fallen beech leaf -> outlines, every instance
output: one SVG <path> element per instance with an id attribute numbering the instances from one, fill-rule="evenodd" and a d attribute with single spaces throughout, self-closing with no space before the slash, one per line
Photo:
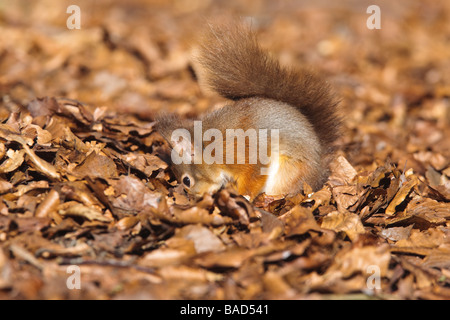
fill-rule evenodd
<path id="1" fill-rule="evenodd" d="M 49 188 L 49 186 L 48 181 L 44 180 L 40 180 L 42 181 L 33 181 L 26 185 L 21 185 L 17 186 L 17 190 L 14 194 L 15 196 L 20 197 L 25 194 L 33 190 L 38 189 L 45 189 Z"/>
<path id="2" fill-rule="evenodd" d="M 436 268 L 449 269 L 450 267 L 450 251 L 446 251 L 448 252 L 434 252 L 427 256 L 425 258 L 422 264 L 423 267 L 432 268 Z"/>
<path id="3" fill-rule="evenodd" d="M 381 230 L 380 234 L 381 236 L 393 241 L 397 241 L 402 240 L 409 238 L 413 225 L 411 225 L 407 227 L 395 227 L 385 228 Z"/>
<path id="4" fill-rule="evenodd" d="M 90 253 L 93 249 L 86 243 L 78 243 L 77 245 L 65 248 L 66 247 L 54 248 L 43 248 L 39 251 L 39 255 L 44 258 L 47 259 L 54 257 L 58 257 L 69 256 L 69 257 L 86 255 Z"/>
<path id="5" fill-rule="evenodd" d="M 93 119 L 92 115 L 88 109 L 86 108 L 84 104 L 78 101 L 72 99 L 62 98 L 57 98 L 56 100 L 60 109 L 58 111 L 68 117 L 74 118 L 84 124 L 88 125 Z"/>
<path id="6" fill-rule="evenodd" d="M 428 151 L 419 151 L 421 152 L 414 153 L 413 157 L 417 160 L 426 163 L 430 163 L 433 167 L 435 169 L 439 171 L 445 168 L 448 163 L 448 158 L 439 153 L 432 152 Z"/>
<path id="7" fill-rule="evenodd" d="M 200 223 L 208 225 L 218 226 L 230 223 L 233 221 L 230 217 L 226 217 L 216 214 L 210 214 L 206 209 L 202 209 L 197 207 L 191 207 L 191 208 L 184 210 L 177 209 L 173 208 L 172 212 L 174 221 L 185 224 L 195 224 Z"/>
<path id="8" fill-rule="evenodd" d="M 150 207 L 157 208 L 163 197 L 160 193 L 151 191 L 142 181 L 137 178 L 132 176 L 122 175 L 118 180 L 112 179 L 108 180 L 109 184 L 115 188 L 115 194 L 114 198 L 110 199 L 112 205 L 125 211 L 133 212 L 140 211 L 150 206 Z"/>
<path id="9" fill-rule="evenodd" d="M 299 206 L 295 206 L 295 207 L 283 215 L 278 218 L 285 223 L 285 232 L 286 236 L 302 235 L 306 233 L 311 230 L 316 231 L 321 231 L 320 227 L 317 223 L 310 209 Z"/>
<path id="10" fill-rule="evenodd" d="M 40 158 L 25 144 L 22 145 L 25 150 L 25 151 L 30 158 L 30 160 L 34 163 L 36 170 L 51 178 L 56 180 L 60 180 L 60 174 L 56 171 L 55 167 Z"/>
<path id="11" fill-rule="evenodd" d="M 442 175 L 432 167 L 430 166 L 428 166 L 425 175 L 428 181 L 431 186 L 436 186 L 440 184 Z"/>
<path id="12" fill-rule="evenodd" d="M 354 247 L 349 250 L 341 250 L 335 257 L 333 263 L 324 275 L 325 279 L 340 277 L 346 278 L 358 273 L 368 276 L 372 274 L 370 267 L 374 266 L 378 268 L 380 277 L 386 276 L 391 258 L 389 249 L 389 245 L 379 245 L 381 246 L 376 246 Z"/>
<path id="13" fill-rule="evenodd" d="M 272 294 L 278 298 L 293 296 L 295 292 L 283 278 L 283 277 L 278 274 L 274 272 L 269 271 L 264 274 L 263 282 L 265 287 L 268 292 Z"/>
<path id="14" fill-rule="evenodd" d="M 0 216 L 0 229 L 11 231 L 16 231 L 21 234 L 32 233 L 33 235 L 35 231 L 38 231 L 45 227 L 49 222 L 50 220 L 46 218 L 40 218 L 30 217 L 26 218 L 16 217 Z"/>
<path id="15" fill-rule="evenodd" d="M 71 149 L 78 150 L 83 153 L 88 153 L 90 150 L 89 146 L 87 145 L 80 139 L 74 134 L 72 132 L 69 127 L 64 127 L 63 130 L 62 143 L 66 148 Z"/>
<path id="16" fill-rule="evenodd" d="M 368 184 L 373 188 L 375 188 L 380 187 L 380 183 L 387 178 L 388 178 L 392 176 L 392 165 L 388 163 L 384 166 L 378 167 L 371 175 L 369 178 Z"/>
<path id="17" fill-rule="evenodd" d="M 163 249 L 159 249 L 151 252 L 145 255 L 143 259 L 140 261 L 140 265 L 151 267 L 163 267 L 174 264 L 179 264 L 183 262 L 190 257 L 192 253 L 187 253 L 183 251 L 175 249 L 165 248 Z"/>
<path id="18" fill-rule="evenodd" d="M 67 182 L 61 185 L 60 186 L 59 192 L 61 196 L 69 200 L 74 200 L 83 204 L 88 207 L 95 207 L 102 208 L 102 204 L 97 197 L 96 197 L 90 189 L 85 181 L 75 181 L 73 182 Z"/>
<path id="19" fill-rule="evenodd" d="M 340 155 L 330 163 L 331 174 L 328 180 L 332 182 L 332 186 L 344 185 L 350 182 L 356 177 L 357 173 L 353 166 L 348 162 L 346 158 Z"/>
<path id="20" fill-rule="evenodd" d="M 414 198 L 407 206 L 405 210 L 405 217 L 411 217 L 424 219 L 430 223 L 439 224 L 445 224 L 448 219 L 450 219 L 450 204 L 446 203 L 441 203 L 435 200 L 429 199 Z M 392 222 L 396 220 L 390 221 Z"/>
<path id="21" fill-rule="evenodd" d="M 198 256 L 195 260 L 197 264 L 205 268 L 237 268 L 241 266 L 244 262 L 247 259 L 253 255 L 253 250 L 246 250 L 239 248 L 232 248 L 219 254 L 211 253 L 206 253 Z"/>
<path id="22" fill-rule="evenodd" d="M 263 193 L 259 195 L 253 200 L 253 204 L 257 207 L 269 212 L 274 212 L 275 209 L 285 203 L 285 197 L 280 195 L 280 196 L 267 195 Z M 298 202 L 293 204 L 299 204 L 304 199 L 303 195 L 299 194 L 298 196 L 301 200 L 294 199 Z"/>
<path id="23" fill-rule="evenodd" d="M 396 207 L 404 201 L 407 196 L 408 196 L 412 189 L 417 183 L 415 180 L 410 180 L 400 188 L 400 189 L 397 193 L 394 198 L 390 203 L 386 210 L 385 211 L 386 215 L 392 216 L 396 211 Z"/>
<path id="24" fill-rule="evenodd" d="M 21 133 L 24 135 L 29 136 L 33 136 L 30 138 L 34 139 L 36 136 L 36 141 L 38 145 L 50 145 L 50 143 L 53 138 L 52 134 L 48 131 L 41 128 L 40 126 L 32 124 L 28 124 L 27 127 L 23 128 Z"/>
<path id="25" fill-rule="evenodd" d="M 181 206 L 187 206 L 195 204 L 193 202 L 193 200 L 189 196 L 184 190 L 183 186 L 180 184 L 181 185 L 177 185 L 173 190 L 174 203 Z M 198 202 L 196 205 L 199 206 Z"/>
<path id="26" fill-rule="evenodd" d="M 175 236 L 184 238 L 185 239 L 193 241 L 195 249 L 197 253 L 210 252 L 216 252 L 223 251 L 225 248 L 224 244 L 222 243 L 216 235 L 207 228 L 197 224 L 195 225 L 188 225 L 183 227 L 176 232 Z"/>
<path id="27" fill-rule="evenodd" d="M 53 179 L 60 180 L 60 175 L 52 165 L 37 156 L 28 146 L 25 137 L 20 136 L 16 134 L 12 133 L 1 127 L 0 136 L 2 136 L 6 139 L 10 141 L 15 141 L 22 145 L 23 149 L 35 166 L 36 170 Z M 30 143 L 32 144 L 33 142 L 31 139 Z"/>
<path id="28" fill-rule="evenodd" d="M 125 217 L 119 220 L 115 225 L 118 230 L 127 230 L 134 227 L 140 220 L 138 217 L 134 216 L 127 216 L 129 217 Z"/>
<path id="29" fill-rule="evenodd" d="M 157 267 L 180 264 L 189 258 L 196 254 L 195 247 L 193 241 L 181 238 L 171 238 L 166 242 L 166 246 L 159 248 L 148 253 L 141 259 L 138 264 L 153 267 Z"/>
<path id="30" fill-rule="evenodd" d="M 143 171 L 148 177 L 155 171 L 161 169 L 165 170 L 168 166 L 167 163 L 162 160 L 158 157 L 153 155 L 147 154 L 140 154 L 131 153 L 124 155 L 119 156 L 122 160 L 138 170 Z"/>
<path id="31" fill-rule="evenodd" d="M 48 116 L 53 114 L 59 111 L 60 107 L 55 98 L 51 97 L 46 97 L 42 98 L 38 98 L 33 100 L 28 103 L 27 108 L 30 112 L 33 117 L 44 116 Z"/>
<path id="32" fill-rule="evenodd" d="M 33 144 L 33 140 L 25 136 L 21 136 L 18 127 L 16 131 L 14 128 L 7 124 L 0 124 L 0 137 L 8 141 L 15 141 L 19 143 L 20 144 L 26 144 L 31 145 Z"/>
<path id="33" fill-rule="evenodd" d="M 275 262 L 290 259 L 295 256 L 300 256 L 304 254 L 306 250 L 311 244 L 311 239 L 308 239 L 294 245 L 290 245 L 288 242 L 283 248 L 273 248 L 272 252 L 263 247 L 258 250 L 255 254 L 263 253 L 264 257 L 264 261 L 269 262 Z M 280 251 L 277 250 L 280 249 Z"/>
<path id="34" fill-rule="evenodd" d="M 110 222 L 111 219 L 103 215 L 98 211 L 92 208 L 90 208 L 78 203 L 74 204 L 70 204 L 69 202 L 66 202 L 63 207 L 58 210 L 58 213 L 63 216 L 69 216 L 80 217 L 86 219 L 90 221 L 96 220 L 102 222 Z"/>
<path id="35" fill-rule="evenodd" d="M 9 248 L 14 255 L 18 258 L 22 259 L 26 261 L 37 268 L 37 269 L 42 270 L 44 269 L 44 265 L 31 253 L 20 245 L 15 244 L 11 244 Z"/>
<path id="36" fill-rule="evenodd" d="M 37 208 L 35 214 L 36 217 L 47 217 L 51 212 L 56 211 L 56 210 L 60 203 L 60 196 L 58 192 L 52 188 L 47 195 Z"/>
<path id="37" fill-rule="evenodd" d="M 431 228 L 425 232 L 421 232 L 415 229 L 412 230 L 409 238 L 400 240 L 395 243 L 395 248 L 407 247 L 408 248 L 427 248 L 427 249 L 439 247 L 444 241 L 446 241 L 445 237 L 445 233 L 443 231 L 436 228 Z"/>
<path id="38" fill-rule="evenodd" d="M 76 167 L 72 170 L 72 174 L 73 174 L 81 178 L 88 176 L 92 178 L 100 177 L 103 178 L 113 178 L 118 177 L 117 169 L 115 164 L 113 160 L 108 157 L 98 154 L 95 152 L 91 152 L 81 164 Z"/>
<path id="39" fill-rule="evenodd" d="M 7 192 L 13 189 L 13 184 L 0 178 L 0 194 L 6 193 Z"/>
<path id="40" fill-rule="evenodd" d="M 326 229 L 330 229 L 337 232 L 345 232 L 349 238 L 353 241 L 359 236 L 357 235 L 363 234 L 366 232 L 362 223 L 359 216 L 355 214 L 348 212 L 341 213 L 343 212 L 334 211 L 325 216 L 322 221 L 321 227 Z"/>
<path id="41" fill-rule="evenodd" d="M 219 281 L 223 280 L 224 276 L 220 274 L 209 271 L 203 269 L 184 266 L 169 265 L 165 267 L 160 269 L 159 269 L 158 273 L 163 279 L 168 280 L 184 281 L 207 282 L 212 282 Z"/>
<path id="42" fill-rule="evenodd" d="M 6 173 L 11 172 L 15 170 L 20 166 L 21 166 L 24 160 L 24 158 L 25 150 L 21 149 L 22 150 L 16 150 L 10 149 L 5 153 L 8 157 L 8 159 L 3 162 L 0 166 L 0 173 Z"/>
<path id="43" fill-rule="evenodd" d="M 332 194 L 326 185 L 325 187 L 318 191 L 314 193 L 302 202 L 306 203 L 310 202 L 314 204 L 311 206 L 311 210 L 313 211 L 320 206 L 329 204 L 331 197 Z"/>
<path id="44" fill-rule="evenodd" d="M 450 181 L 449 181 L 445 183 L 445 184 L 432 187 L 428 185 L 429 192 L 429 196 L 438 201 L 450 202 Z"/>
<path id="45" fill-rule="evenodd" d="M 248 225 L 250 221 L 250 218 L 254 216 L 253 210 L 246 200 L 241 201 L 237 198 L 233 197 L 231 193 L 227 189 L 222 189 L 216 194 L 216 198 L 217 206 L 227 215 L 235 219 L 239 220 L 240 223 L 244 225 Z"/>
<path id="46" fill-rule="evenodd" d="M 357 190 L 357 186 L 353 185 L 349 185 L 351 186 L 337 186 L 333 187 L 333 197 L 337 203 L 338 209 L 341 212 L 345 212 L 348 210 L 357 203 L 360 199 L 361 195 Z"/>
<path id="47" fill-rule="evenodd" d="M 0 142 L 0 160 L 3 159 L 4 155 L 5 157 L 6 152 L 6 148 L 4 143 Z"/>
<path id="48" fill-rule="evenodd" d="M 415 285 L 420 288 L 430 288 L 431 285 L 436 281 L 435 277 L 426 270 L 420 265 L 413 263 L 410 261 L 408 261 L 406 257 L 400 257 L 402 264 L 403 268 L 409 272 L 414 275 L 415 281 Z"/>
<path id="49" fill-rule="evenodd" d="M 284 223 L 272 214 L 268 212 L 258 209 L 257 212 L 259 212 L 261 221 L 262 229 L 264 233 L 268 233 L 270 239 L 274 239 L 281 235 L 284 231 Z"/>

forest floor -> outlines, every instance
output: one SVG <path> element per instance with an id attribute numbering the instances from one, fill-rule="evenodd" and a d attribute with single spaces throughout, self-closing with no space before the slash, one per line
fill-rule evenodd
<path id="1" fill-rule="evenodd" d="M 71 13 L 65 13 L 71 1 L 0 1 L 0 299 L 443 299 L 450 299 L 450 3 L 446 1 L 416 1 L 400 2 L 378 1 L 381 9 L 381 29 L 368 29 L 367 1 L 343 1 L 331 6 L 325 1 L 167 1 L 76 1 L 81 10 L 81 29 L 68 29 Z M 340 98 L 345 117 L 344 128 L 330 178 L 320 191 L 307 190 L 293 197 L 261 195 L 251 203 L 228 188 L 195 201 L 187 196 L 175 179 L 168 165 L 158 157 L 168 146 L 153 128 L 156 113 L 170 112 L 191 118 L 223 105 L 227 101 L 200 88 L 190 59 L 196 40 L 208 22 L 219 23 L 232 17 L 250 17 L 261 43 L 285 65 L 309 65 L 327 78 Z"/>

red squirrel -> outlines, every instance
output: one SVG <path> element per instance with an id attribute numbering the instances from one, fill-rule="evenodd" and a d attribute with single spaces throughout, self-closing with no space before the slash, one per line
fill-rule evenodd
<path id="1" fill-rule="evenodd" d="M 248 196 L 252 199 L 263 192 L 269 195 L 292 195 L 302 191 L 305 182 L 315 190 L 322 186 L 329 174 L 328 166 L 334 151 L 332 146 L 339 135 L 340 121 L 337 108 L 338 102 L 332 93 L 329 84 L 317 75 L 305 69 L 296 69 L 284 67 L 258 44 L 255 33 L 248 27 L 239 24 L 232 26 L 212 27 L 200 45 L 196 59 L 201 69 L 200 76 L 209 87 L 220 95 L 234 102 L 201 117 L 200 122 L 188 119 L 182 119 L 174 115 L 160 117 L 157 121 L 156 128 L 169 143 L 172 149 L 172 161 L 175 155 L 178 159 L 172 163 L 172 169 L 177 179 L 189 193 L 200 196 L 207 192 L 212 193 L 227 185 L 233 185 L 240 194 Z M 253 150 L 249 137 L 251 133 L 259 134 L 258 138 L 263 138 L 262 133 L 269 131 L 276 132 L 278 136 L 267 135 L 269 162 L 253 158 L 249 154 Z M 243 146 L 238 150 L 238 139 L 226 139 L 228 129 L 241 129 L 248 135 Z M 201 154 L 209 148 L 210 156 L 215 157 L 216 162 L 204 161 Z M 197 135 L 200 129 L 200 142 L 195 143 L 191 138 Z M 227 146 L 236 147 L 237 153 L 229 156 L 231 151 Z M 214 139 L 205 136 L 208 131 L 213 133 Z M 188 133 L 187 137 L 173 134 L 181 132 Z M 216 142 L 213 152 L 207 145 Z M 274 152 L 272 141 L 276 142 L 276 152 Z M 225 139 L 223 143 L 216 139 Z"/>

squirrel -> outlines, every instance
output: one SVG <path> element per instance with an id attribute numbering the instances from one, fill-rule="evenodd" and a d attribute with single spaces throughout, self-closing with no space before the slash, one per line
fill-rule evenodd
<path id="1" fill-rule="evenodd" d="M 230 99 L 232 103 L 205 115 L 198 121 L 183 119 L 174 115 L 162 116 L 156 120 L 156 129 L 171 146 L 172 170 L 187 192 L 196 196 L 202 196 L 205 192 L 213 193 L 227 185 L 233 185 L 238 193 L 253 198 L 264 192 L 268 195 L 293 195 L 302 191 L 306 182 L 314 190 L 320 189 L 329 176 L 328 167 L 335 150 L 333 144 L 339 136 L 341 121 L 338 111 L 339 103 L 327 82 L 309 70 L 284 67 L 259 45 L 255 32 L 246 26 L 236 24 L 218 27 L 212 26 L 199 47 L 196 61 L 201 69 L 200 76 L 209 87 L 223 97 Z M 264 138 L 264 133 L 270 131 L 278 134 L 264 139 L 265 144 L 259 143 L 258 148 L 270 144 L 270 160 L 265 162 L 251 157 L 252 146 L 250 136 Z M 232 155 L 231 150 L 238 150 L 238 137 L 227 136 L 227 129 L 245 133 L 239 150 Z M 207 161 L 204 153 L 208 150 L 216 162 Z M 200 143 L 198 138 L 195 134 L 200 134 Z"/>

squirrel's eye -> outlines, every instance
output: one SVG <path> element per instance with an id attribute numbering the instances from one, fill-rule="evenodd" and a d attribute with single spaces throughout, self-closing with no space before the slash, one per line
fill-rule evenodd
<path id="1" fill-rule="evenodd" d="M 182 180 L 183 184 L 187 187 L 190 187 L 191 183 L 191 181 L 189 177 L 188 176 L 184 176 Z"/>

